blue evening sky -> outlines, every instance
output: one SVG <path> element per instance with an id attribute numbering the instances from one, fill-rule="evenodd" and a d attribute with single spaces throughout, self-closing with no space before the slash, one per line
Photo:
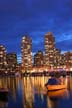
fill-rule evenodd
<path id="1" fill-rule="evenodd" d="M 33 52 L 34 54 L 37 50 L 41 50 L 44 51 L 44 36 L 48 31 L 52 32 L 55 38 L 56 42 L 56 47 L 60 49 L 62 50 L 60 51 L 71 51 L 72 49 L 72 0 L 0 0 L 0 44 L 2 44 L 6 46 L 7 52 L 16 52 L 19 56 L 21 52 L 21 40 L 22 38 L 25 34 L 30 36 L 32 38 L 33 44 Z"/>

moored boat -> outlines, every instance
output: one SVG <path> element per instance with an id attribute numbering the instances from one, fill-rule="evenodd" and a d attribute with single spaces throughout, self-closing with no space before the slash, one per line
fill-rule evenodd
<path id="1" fill-rule="evenodd" d="M 45 85 L 48 91 L 61 90 L 66 88 L 66 85 L 65 84 L 61 84 L 61 83 L 57 78 L 53 77 L 52 79 L 51 77 Z"/>

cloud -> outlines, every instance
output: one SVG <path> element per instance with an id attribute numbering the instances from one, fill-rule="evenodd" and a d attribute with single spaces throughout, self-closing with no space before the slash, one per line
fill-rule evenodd
<path id="1" fill-rule="evenodd" d="M 64 40 L 56 43 L 57 47 L 63 51 L 72 51 L 72 39 L 68 39 L 70 40 Z"/>

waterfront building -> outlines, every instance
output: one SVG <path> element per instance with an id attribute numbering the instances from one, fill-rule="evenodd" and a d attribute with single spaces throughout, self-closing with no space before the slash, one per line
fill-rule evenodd
<path id="1" fill-rule="evenodd" d="M 16 72 L 22 73 L 21 72 L 21 63 L 18 63 L 16 66 Z"/>
<path id="2" fill-rule="evenodd" d="M 30 71 L 32 68 L 32 39 L 30 37 L 26 36 L 25 35 L 22 39 L 21 43 L 21 47 L 22 59 L 22 72 Z"/>
<path id="3" fill-rule="evenodd" d="M 52 33 L 51 32 L 47 32 L 49 33 L 45 34 L 45 55 L 44 62 L 45 66 L 49 67 L 50 68 L 54 67 L 54 56 L 55 42 L 55 38 L 54 38 Z"/>
<path id="4" fill-rule="evenodd" d="M 0 46 L 0 71 L 3 72 L 4 72 L 7 64 L 6 61 L 6 50 L 5 46 L 1 45 Z"/>
<path id="5" fill-rule="evenodd" d="M 72 52 L 66 52 L 65 55 L 65 65 L 67 70 L 72 70 Z"/>
<path id="6" fill-rule="evenodd" d="M 54 53 L 54 68 L 59 68 L 60 66 L 61 53 L 61 51 L 59 49 L 55 48 Z"/>
<path id="7" fill-rule="evenodd" d="M 44 59 L 43 52 L 42 51 L 38 51 L 34 56 L 34 66 L 39 67 L 45 66 L 44 65 Z"/>
<path id="8" fill-rule="evenodd" d="M 12 65 L 16 65 L 17 63 L 17 57 L 16 53 L 12 52 L 14 53 L 8 53 L 6 56 L 7 64 Z"/>
<path id="9" fill-rule="evenodd" d="M 65 70 L 65 54 L 60 54 L 59 63 L 59 70 L 61 71 Z"/>
<path id="10" fill-rule="evenodd" d="M 14 53 L 8 53 L 6 56 L 7 64 L 12 65 L 16 65 L 17 63 L 17 57 L 16 53 L 12 52 Z"/>
<path id="11" fill-rule="evenodd" d="M 15 72 L 17 63 L 17 57 L 16 53 L 12 52 L 13 53 L 8 53 L 6 56 L 7 65 L 8 65 L 7 71 L 14 72 Z"/>

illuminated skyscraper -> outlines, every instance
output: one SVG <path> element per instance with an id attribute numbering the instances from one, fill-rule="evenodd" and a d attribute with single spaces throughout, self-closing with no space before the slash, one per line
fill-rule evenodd
<path id="1" fill-rule="evenodd" d="M 0 65 L 6 65 L 6 50 L 4 46 L 2 45 L 0 45 Z"/>
<path id="2" fill-rule="evenodd" d="M 56 67 L 56 68 L 60 66 L 60 62 L 62 61 L 61 58 L 61 51 L 59 49 L 55 48 L 54 53 L 54 67 Z"/>
<path id="3" fill-rule="evenodd" d="M 23 72 L 26 71 L 30 71 L 32 67 L 32 39 L 30 37 L 26 36 L 25 35 L 22 39 L 21 43 L 21 47 L 22 57 L 22 64 Z"/>
<path id="4" fill-rule="evenodd" d="M 8 68 L 7 69 L 8 72 L 16 72 L 17 61 L 17 57 L 16 53 L 11 52 L 13 53 L 8 53 L 6 56 Z"/>
<path id="5" fill-rule="evenodd" d="M 6 50 L 4 46 L 2 45 L 0 45 L 0 72 L 5 72 L 6 66 L 7 66 L 6 59 Z"/>
<path id="6" fill-rule="evenodd" d="M 67 69 L 68 69 L 72 68 L 72 52 L 66 52 L 65 55 L 65 65 Z"/>
<path id="7" fill-rule="evenodd" d="M 12 65 L 10 66 L 15 65 L 17 64 L 17 57 L 16 53 L 8 53 L 6 56 L 7 60 L 7 64 Z"/>
<path id="8" fill-rule="evenodd" d="M 50 31 L 49 33 L 45 34 L 45 66 L 53 67 L 54 65 L 54 55 L 55 43 L 55 39 Z"/>
<path id="9" fill-rule="evenodd" d="M 44 64 L 44 59 L 43 52 L 42 51 L 38 51 L 34 56 L 34 65 L 37 67 L 42 67 Z"/>
<path id="10" fill-rule="evenodd" d="M 60 54 L 60 61 L 59 61 L 61 69 L 62 68 L 64 68 L 65 64 L 65 54 Z"/>

